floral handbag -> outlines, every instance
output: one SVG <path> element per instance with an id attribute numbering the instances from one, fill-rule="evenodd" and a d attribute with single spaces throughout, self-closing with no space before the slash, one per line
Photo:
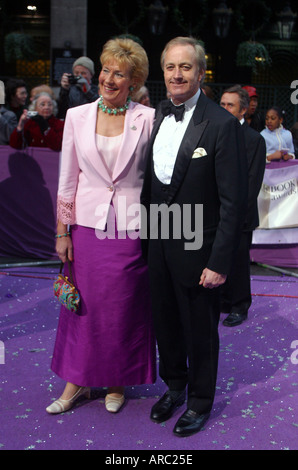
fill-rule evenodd
<path id="1" fill-rule="evenodd" d="M 60 272 L 57 278 L 54 282 L 53 289 L 54 287 L 54 295 L 62 305 L 72 312 L 77 312 L 79 308 L 80 304 L 80 295 L 77 289 L 73 283 L 71 268 L 71 264 L 68 259 L 69 275 L 70 279 L 66 276 L 62 276 L 63 262 L 60 268 Z"/>

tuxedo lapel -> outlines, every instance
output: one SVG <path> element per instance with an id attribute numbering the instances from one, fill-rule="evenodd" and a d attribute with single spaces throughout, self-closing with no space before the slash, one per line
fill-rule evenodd
<path id="1" fill-rule="evenodd" d="M 153 147 L 155 140 L 157 134 L 159 130 L 159 128 L 162 122 L 164 117 L 162 113 L 160 112 L 161 111 L 157 112 L 150 138 L 150 140 L 148 150 L 148 154 L 146 155 L 153 155 Z"/>
<path id="2" fill-rule="evenodd" d="M 163 114 L 160 112 L 158 112 L 156 116 L 156 118 L 153 127 L 151 137 L 151 142 L 153 146 L 153 144 L 155 139 L 158 132 L 160 126 L 164 118 Z"/>

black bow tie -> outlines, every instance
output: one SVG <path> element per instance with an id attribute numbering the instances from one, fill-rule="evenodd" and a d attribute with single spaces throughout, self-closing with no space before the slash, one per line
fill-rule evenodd
<path id="1" fill-rule="evenodd" d="M 176 106 L 170 101 L 166 101 L 162 103 L 162 112 L 164 116 L 166 116 L 170 114 L 172 114 L 175 116 L 175 120 L 177 121 L 181 121 L 182 120 L 185 109 L 185 105 L 184 104 L 177 106 Z"/>

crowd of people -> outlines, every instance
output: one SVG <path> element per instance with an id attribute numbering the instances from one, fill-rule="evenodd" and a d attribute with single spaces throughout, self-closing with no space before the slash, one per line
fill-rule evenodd
<path id="1" fill-rule="evenodd" d="M 14 148 L 21 149 L 27 146 L 40 147 L 46 147 L 56 151 L 61 151 L 64 124 L 66 113 L 69 108 L 95 101 L 98 97 L 98 86 L 92 83 L 94 72 L 94 65 L 92 60 L 87 57 L 82 56 L 73 63 L 72 74 L 64 73 L 61 79 L 61 87 L 57 98 L 53 89 L 48 84 L 41 84 L 32 88 L 29 97 L 27 86 L 24 80 L 12 78 L 5 83 L 5 103 L 0 109 L 0 145 L 9 145 Z"/>
<path id="2" fill-rule="evenodd" d="M 96 101 L 99 97 L 99 85 L 94 77 L 95 73 L 94 62 L 84 55 L 75 60 L 72 66 L 72 73 L 64 73 L 61 78 L 60 89 L 57 98 L 53 89 L 48 84 L 41 84 L 32 88 L 29 96 L 25 80 L 12 78 L 7 81 L 5 87 L 5 104 L 0 106 L 0 145 L 8 145 L 18 149 L 28 146 L 47 147 L 53 150 L 61 150 L 64 123 L 67 111 L 70 108 Z M 243 86 L 242 89 L 246 91 L 249 99 L 249 105 L 244 115 L 244 119 L 251 128 L 256 130 L 264 137 L 266 145 L 266 163 L 275 160 L 289 160 L 297 157 L 298 149 L 297 122 L 289 130 L 284 127 L 285 112 L 279 107 L 274 105 L 265 112 L 260 110 L 258 105 L 259 97 L 256 88 L 252 86 Z M 151 108 L 150 94 L 149 89 L 144 85 L 132 95 L 132 100 Z M 40 101 L 35 100 L 40 94 L 46 95 L 52 109 L 51 115 L 47 112 L 41 113 Z M 211 87 L 202 82 L 201 88 L 205 95 L 214 101 L 214 95 Z"/>
<path id="3" fill-rule="evenodd" d="M 9 145 L 14 148 L 21 149 L 27 146 L 40 147 L 47 147 L 53 150 L 61 151 L 64 123 L 67 111 L 70 108 L 96 101 L 99 97 L 99 85 L 93 82 L 95 70 L 93 61 L 85 55 L 75 60 L 72 66 L 72 73 L 63 73 L 57 98 L 53 89 L 48 84 L 41 84 L 32 88 L 29 95 L 25 80 L 12 78 L 6 82 L 5 91 L 5 104 L 0 107 L 0 145 Z M 144 85 L 138 91 L 134 93 L 133 100 L 151 108 L 148 88 Z"/>
<path id="4" fill-rule="evenodd" d="M 49 415 L 68 411 L 80 396 L 90 397 L 90 387 L 106 387 L 105 408 L 112 413 L 118 412 L 125 402 L 125 386 L 154 383 L 156 376 L 155 340 L 158 346 L 160 375 L 168 389 L 152 408 L 150 418 L 158 424 L 167 420 L 186 402 L 186 409 L 175 424 L 173 431 L 176 436 L 185 437 L 199 432 L 207 421 L 212 409 L 216 387 L 219 347 L 218 325 L 221 312 L 228 313 L 223 325 L 233 327 L 246 320 L 251 303 L 249 253 L 253 231 L 259 224 L 257 202 L 267 160 L 296 158 L 291 133 L 283 127 L 283 114 L 272 106 L 263 117 L 257 107 L 258 96 L 255 87 L 236 85 L 225 90 L 218 105 L 203 82 L 206 70 L 205 51 L 197 41 L 188 37 L 176 37 L 166 45 L 160 57 L 168 97 L 153 108 L 145 85 L 149 71 L 148 55 L 139 44 L 128 38 L 114 38 L 105 44 L 100 57 L 101 72 L 96 86 L 92 84 L 95 64 L 87 57 L 78 58 L 73 65 L 73 74 L 63 74 L 58 100 L 44 84 L 31 91 L 29 108 L 26 107 L 27 90 L 23 81 L 12 80 L 6 83 L 6 104 L 3 113 L 7 124 L 0 141 L 20 149 L 26 145 L 46 147 L 62 151 L 57 201 L 56 250 L 68 273 L 68 260 L 71 264 L 73 280 L 81 295 L 80 311 L 75 315 L 62 305 L 52 361 L 52 370 L 67 383 L 61 395 L 46 408 Z M 123 197 L 127 207 L 143 206 L 139 219 L 129 212 L 123 215 Z M 173 208 L 178 207 L 181 214 L 179 238 Z M 168 208 L 155 217 L 155 206 Z M 167 237 L 163 231 L 164 216 L 168 224 Z M 198 221 L 198 207 L 203 207 L 203 217 Z M 187 220 L 188 227 L 181 226 Z"/>

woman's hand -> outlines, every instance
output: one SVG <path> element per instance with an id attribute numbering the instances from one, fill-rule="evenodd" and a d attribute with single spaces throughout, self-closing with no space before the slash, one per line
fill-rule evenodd
<path id="1" fill-rule="evenodd" d="M 29 119 L 28 112 L 27 108 L 26 110 L 25 108 L 21 116 L 20 117 L 17 127 L 17 131 L 21 132 L 24 128 L 24 126 L 25 122 Z"/>
<path id="2" fill-rule="evenodd" d="M 283 152 L 280 150 L 276 150 L 275 152 L 267 156 L 267 161 L 279 160 L 283 159 Z"/>
<path id="3" fill-rule="evenodd" d="M 60 259 L 63 263 L 67 261 L 68 258 L 71 261 L 73 261 L 73 247 L 71 238 L 68 231 L 68 226 L 60 221 L 58 219 L 57 228 L 56 251 Z"/>
<path id="4" fill-rule="evenodd" d="M 68 260 L 73 261 L 73 248 L 72 241 L 70 236 L 66 236 L 65 238 L 64 236 L 60 238 L 57 238 L 56 245 L 56 251 L 58 255 L 60 260 L 64 263 Z"/>
<path id="5" fill-rule="evenodd" d="M 287 161 L 288 160 L 293 159 L 293 156 L 292 155 L 287 153 L 286 151 L 282 156 L 283 160 Z"/>

